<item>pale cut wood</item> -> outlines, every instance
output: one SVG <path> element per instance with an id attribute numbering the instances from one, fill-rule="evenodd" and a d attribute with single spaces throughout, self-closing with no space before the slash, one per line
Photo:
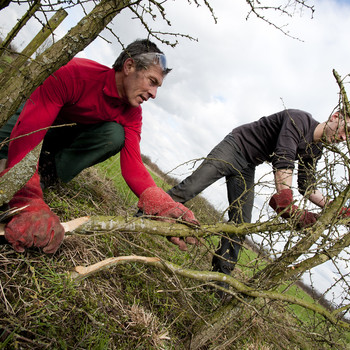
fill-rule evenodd
<path id="1" fill-rule="evenodd" d="M 153 263 L 160 262 L 160 259 L 156 257 L 133 256 L 121 256 L 119 257 L 115 257 L 109 258 L 92 265 L 86 267 L 82 266 L 77 266 L 73 269 L 78 275 L 73 274 L 75 278 L 79 280 L 87 277 L 95 273 L 121 263 L 124 262 L 141 262 L 150 264 Z"/>
<path id="2" fill-rule="evenodd" d="M 256 289 L 251 286 L 246 285 L 234 277 L 219 272 L 205 271 L 199 271 L 191 269 L 187 269 L 182 266 L 173 263 L 169 261 L 163 260 L 157 257 L 151 257 L 131 255 L 132 256 L 122 256 L 109 258 L 89 266 L 77 266 L 71 271 L 67 272 L 68 277 L 76 282 L 80 282 L 90 276 L 120 264 L 138 262 L 164 270 L 177 275 L 208 283 L 216 288 L 225 290 L 229 294 L 236 296 L 238 292 L 246 301 L 250 298 L 260 298 L 284 301 L 293 304 L 299 305 L 315 312 L 327 318 L 331 323 L 340 325 L 350 330 L 350 325 L 338 319 L 334 312 L 330 312 L 316 303 L 306 301 L 302 298 L 273 291 L 267 291 Z M 230 319 L 234 316 L 236 317 L 241 308 L 237 306 L 236 300 L 234 297 L 229 303 L 222 308 L 218 318 L 215 322 L 211 323 L 210 330 L 216 323 L 220 329 L 221 323 L 225 323 L 226 318 Z M 215 281 L 220 281 L 228 284 L 235 290 L 233 291 L 223 288 L 211 283 Z M 201 338 L 195 337 L 197 345 L 194 349 L 198 349 L 204 344 Z"/>
<path id="3" fill-rule="evenodd" d="M 114 231 L 134 233 L 139 233 L 139 232 L 163 236 L 186 237 L 201 237 L 219 233 L 226 234 L 234 234 L 238 236 L 242 236 L 256 232 L 263 232 L 266 230 L 275 230 L 282 231 L 290 229 L 284 224 L 276 223 L 273 221 L 262 222 L 255 224 L 246 223 L 238 225 L 232 223 L 218 223 L 214 225 L 204 225 L 198 226 L 189 224 L 180 220 L 170 219 L 166 217 L 162 218 L 169 221 L 162 221 L 160 216 L 127 217 L 119 216 L 92 216 L 88 223 L 80 227 L 77 231 L 82 234 L 87 234 L 99 232 L 110 232 Z M 175 222 L 168 222 L 172 220 Z"/>
<path id="4" fill-rule="evenodd" d="M 78 228 L 80 226 L 84 224 L 89 221 L 90 217 L 88 216 L 84 216 L 86 217 L 80 217 L 67 222 L 61 223 L 65 230 L 65 232 L 71 232 Z M 5 233 L 4 229 L 5 225 L 6 224 L 0 224 L 0 236 L 3 236 Z"/>

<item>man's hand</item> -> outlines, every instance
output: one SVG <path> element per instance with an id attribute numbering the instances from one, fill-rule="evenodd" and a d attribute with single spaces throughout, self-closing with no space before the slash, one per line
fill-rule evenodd
<path id="1" fill-rule="evenodd" d="M 296 218 L 299 228 L 303 228 L 311 226 L 316 223 L 318 216 L 317 214 L 304 210 L 299 209 L 296 205 L 293 205 L 293 194 L 291 189 L 284 189 L 279 192 L 273 195 L 269 202 L 269 204 L 278 214 L 282 212 L 281 216 L 286 219 L 291 218 Z"/>
<path id="2" fill-rule="evenodd" d="M 151 215 L 160 216 L 159 220 L 171 222 L 175 221 L 172 219 L 179 219 L 193 225 L 200 225 L 191 210 L 187 208 L 181 203 L 175 202 L 170 195 L 158 187 L 148 187 L 141 195 L 138 204 L 138 208 L 142 210 L 147 215 Z M 187 247 L 186 243 L 198 245 L 199 243 L 197 239 L 193 237 L 187 237 L 183 239 L 179 237 L 168 237 L 169 241 L 178 246 L 180 250 L 187 251 Z"/>
<path id="3" fill-rule="evenodd" d="M 175 245 L 177 245 L 180 250 L 183 251 L 187 251 L 187 243 L 193 245 L 199 245 L 199 242 L 197 238 L 193 237 L 184 237 L 186 238 L 178 237 L 167 237 L 168 240 Z"/>
<path id="4" fill-rule="evenodd" d="M 14 249 L 19 252 L 24 252 L 25 248 L 33 246 L 40 248 L 46 253 L 55 253 L 59 247 L 63 239 L 65 231 L 58 218 L 50 209 L 44 201 L 40 184 L 40 179 L 38 173 L 35 173 L 25 186 L 15 194 L 9 203 L 10 208 L 19 208 L 27 206 L 12 218 L 5 228 L 5 237 L 8 242 L 11 243 Z"/>
<path id="5" fill-rule="evenodd" d="M 187 208 L 182 204 L 173 200 L 165 191 L 158 187 L 153 186 L 146 189 L 140 196 L 138 204 L 138 208 L 142 210 L 146 215 L 154 215 L 163 218 L 178 219 L 194 225 L 199 225 L 199 223 L 191 210 Z M 175 220 L 167 220 L 173 222 Z M 167 221 L 166 219 L 163 220 Z"/>
<path id="6" fill-rule="evenodd" d="M 338 218 L 346 218 L 350 217 L 350 208 L 344 207 L 342 207 L 338 214 Z"/>

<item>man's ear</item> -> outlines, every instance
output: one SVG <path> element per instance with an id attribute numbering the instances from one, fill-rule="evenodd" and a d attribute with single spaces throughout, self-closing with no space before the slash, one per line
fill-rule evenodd
<path id="1" fill-rule="evenodd" d="M 333 121 L 340 119 L 339 118 L 339 114 L 340 113 L 336 112 L 335 113 L 331 115 L 330 120 Z"/>
<path id="2" fill-rule="evenodd" d="M 133 59 L 132 58 L 128 58 L 124 63 L 123 68 L 124 74 L 127 75 L 134 70 L 135 66 L 135 63 Z"/>

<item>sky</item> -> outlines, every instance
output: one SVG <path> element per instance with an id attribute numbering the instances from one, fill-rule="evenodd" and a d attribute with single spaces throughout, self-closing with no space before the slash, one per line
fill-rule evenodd
<path id="1" fill-rule="evenodd" d="M 142 153 L 148 156 L 164 171 L 180 179 L 187 177 L 199 163 L 194 161 L 206 156 L 233 128 L 287 108 L 302 109 L 312 114 L 315 119 L 321 122 L 327 119 L 338 103 L 338 87 L 332 73 L 333 68 L 343 77 L 350 73 L 350 47 L 349 43 L 350 13 L 350 1 L 321 0 L 307 2 L 314 5 L 315 11 L 313 15 L 305 9 L 301 12 L 297 10 L 292 17 L 282 16 L 273 11 L 263 13 L 273 22 L 281 25 L 292 37 L 286 36 L 277 29 L 252 15 L 246 20 L 249 9 L 245 0 L 210 0 L 211 5 L 217 18 L 216 24 L 206 6 L 189 5 L 187 0 L 166 1 L 164 7 L 172 25 L 168 27 L 158 14 L 155 21 L 149 21 L 149 26 L 158 31 L 189 34 L 197 41 L 179 37 L 164 36 L 170 41 L 179 40 L 175 48 L 157 42 L 158 47 L 166 54 L 169 66 L 174 69 L 165 79 L 156 99 L 143 104 L 143 128 L 141 146 Z M 111 42 L 98 38 L 78 55 L 111 66 L 122 49 L 115 38 L 106 30 L 102 35 Z M 113 20 L 112 27 L 125 45 L 138 38 L 144 38 L 146 33 L 130 11 L 125 10 Z M 221 211 L 227 207 L 226 186 L 222 179 L 204 191 L 204 195 Z M 0 29 L 5 32 L 10 29 L 25 8 L 21 5 L 0 12 Z M 317 288 L 324 291 L 329 285 L 329 279 L 334 277 L 332 264 L 324 265 L 314 272 L 319 275 Z M 257 192 L 253 219 L 257 214 L 274 188 Z M 257 168 L 256 179 L 272 180 L 270 165 L 264 164 Z M 79 14 L 73 12 L 57 30 L 57 39 L 71 26 Z M 22 47 L 29 36 L 29 31 L 23 33 L 17 44 Z"/>

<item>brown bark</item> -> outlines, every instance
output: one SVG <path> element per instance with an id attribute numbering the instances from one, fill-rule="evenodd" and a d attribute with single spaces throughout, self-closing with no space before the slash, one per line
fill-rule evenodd
<path id="1" fill-rule="evenodd" d="M 6 7 L 10 4 L 11 0 L 0 0 L 0 10 Z"/>
<path id="2" fill-rule="evenodd" d="M 39 85 L 51 74 L 74 57 L 79 52 L 91 43 L 100 33 L 114 17 L 130 4 L 131 0 L 103 0 L 60 40 L 54 44 L 32 62 L 15 73 L 2 87 L 0 94 L 0 126 L 2 126 L 10 116 L 14 114 L 24 99 L 28 98 L 35 88 Z"/>
<path id="3" fill-rule="evenodd" d="M 67 15 L 67 12 L 62 9 L 56 12 L 48 22 L 46 26 L 41 29 L 38 33 L 32 40 L 24 49 L 14 60 L 7 64 L 7 68 L 1 73 L 0 78 L 0 84 L 3 84 L 9 79 L 17 73 L 30 58 L 40 46 L 58 26 L 64 19 Z"/>
<path id="4" fill-rule="evenodd" d="M 0 179 L 0 206 L 10 201 L 14 194 L 22 188 L 35 173 L 41 149 L 42 143 L 37 146 L 23 158 L 20 162 L 15 165 L 3 175 Z"/>
<path id="5" fill-rule="evenodd" d="M 36 0 L 30 7 L 29 9 L 22 17 L 12 29 L 10 32 L 1 44 L 0 47 L 0 58 L 3 53 L 4 53 L 6 48 L 8 48 L 13 39 L 15 38 L 18 33 L 25 25 L 28 21 L 40 7 L 40 0 Z"/>

